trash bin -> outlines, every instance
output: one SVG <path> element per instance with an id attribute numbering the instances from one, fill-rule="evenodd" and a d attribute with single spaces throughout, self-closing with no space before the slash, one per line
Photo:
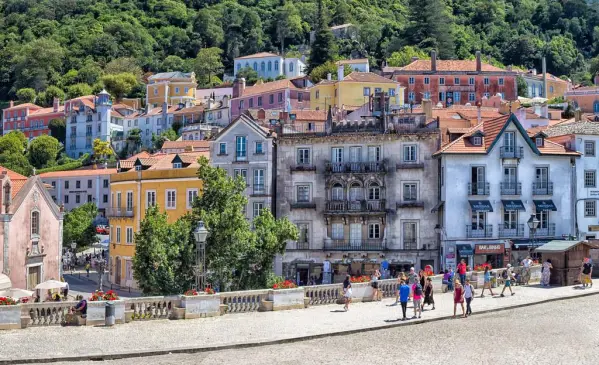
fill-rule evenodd
<path id="1" fill-rule="evenodd" d="M 110 301 L 107 301 L 105 307 L 105 325 L 108 326 L 113 326 L 115 323 L 115 306 L 114 302 Z"/>

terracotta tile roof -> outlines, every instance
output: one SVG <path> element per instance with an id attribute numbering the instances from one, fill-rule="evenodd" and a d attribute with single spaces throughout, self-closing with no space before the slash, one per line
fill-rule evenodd
<path id="1" fill-rule="evenodd" d="M 146 151 L 143 151 L 139 153 L 132 156 L 125 160 L 121 160 L 121 162 L 126 161 L 131 161 L 136 162 L 134 161 L 138 158 L 148 158 L 152 155 L 150 153 Z"/>
<path id="2" fill-rule="evenodd" d="M 178 141 L 165 141 L 162 147 L 162 150 L 175 149 L 179 149 L 183 148 L 190 147 L 194 149 L 210 149 L 210 141 L 202 140 L 180 140 Z"/>
<path id="3" fill-rule="evenodd" d="M 476 60 L 441 60 L 437 59 L 436 66 L 437 71 L 461 71 L 476 72 Z M 386 72 L 401 71 L 431 71 L 431 60 L 417 60 L 403 67 L 386 67 L 384 71 Z M 481 71 L 488 72 L 509 72 L 505 70 L 482 62 Z"/>
<path id="4" fill-rule="evenodd" d="M 272 57 L 276 57 L 279 55 L 268 52 L 262 52 L 254 54 L 235 58 L 236 59 L 250 59 L 255 58 Z"/>
<path id="5" fill-rule="evenodd" d="M 43 107 L 34 104 L 32 103 L 22 103 L 24 104 L 15 105 L 12 107 L 6 108 L 2 110 L 8 111 L 17 110 L 28 108 L 40 109 Z"/>
<path id="6" fill-rule="evenodd" d="M 11 197 L 14 198 L 24 186 L 27 182 L 26 178 L 25 180 L 11 180 L 12 187 L 11 192 Z"/>
<path id="7" fill-rule="evenodd" d="M 16 172 L 2 166 L 0 166 L 0 174 L 5 171 L 7 172 L 7 176 L 10 178 L 11 182 L 11 197 L 14 198 L 27 182 L 28 178 Z"/>
<path id="8" fill-rule="evenodd" d="M 326 121 L 327 117 L 327 111 L 323 110 L 291 110 L 291 114 L 295 114 L 296 116 L 295 120 L 298 121 Z"/>
<path id="9" fill-rule="evenodd" d="M 202 156 L 209 157 L 209 151 L 199 151 L 195 152 L 174 153 L 166 154 L 155 159 L 156 160 L 148 170 L 164 170 L 173 168 L 172 164 L 172 160 L 178 155 L 185 164 L 189 164 L 186 168 L 198 167 L 199 165 L 196 161 Z"/>
<path id="10" fill-rule="evenodd" d="M 550 137 L 555 137 L 559 136 L 576 134 L 583 135 L 599 135 L 599 122 L 592 121 L 585 118 L 582 120 L 577 122 L 575 121 L 570 121 L 562 123 L 557 124 L 546 129 L 543 131 Z"/>
<path id="11" fill-rule="evenodd" d="M 400 84 L 395 81 L 385 77 L 369 72 L 357 72 L 355 71 L 344 77 L 343 81 L 357 82 L 376 83 L 381 83 Z"/>
<path id="12" fill-rule="evenodd" d="M 50 178 L 67 177 L 92 176 L 104 175 L 108 175 L 116 173 L 116 168 L 108 168 L 106 169 L 102 168 L 94 169 L 87 168 L 83 169 L 79 169 L 66 171 L 58 171 L 43 173 L 38 176 L 44 179 Z"/>
<path id="13" fill-rule="evenodd" d="M 4 167 L 0 165 L 0 175 L 3 171 L 7 171 L 7 173 L 8 177 L 12 180 L 27 180 L 27 177 L 9 169 Z"/>
<path id="14" fill-rule="evenodd" d="M 450 128 L 452 127 L 448 128 L 448 132 L 454 134 L 463 134 L 467 133 L 472 129 L 470 128 Z"/>
<path id="15" fill-rule="evenodd" d="M 64 113 L 64 105 L 60 105 L 58 109 L 58 111 L 54 111 L 54 107 L 44 108 L 38 109 L 30 113 L 29 116 L 36 116 L 36 117 L 48 114 L 57 114 Z"/>
<path id="16" fill-rule="evenodd" d="M 239 98 L 247 97 L 247 96 L 265 93 L 289 88 L 290 89 L 298 89 L 290 80 L 284 79 L 285 80 L 280 80 L 259 84 L 255 84 L 254 86 L 248 87 L 244 90 L 242 94 Z"/>
<path id="17" fill-rule="evenodd" d="M 192 113 L 196 113 L 204 111 L 206 109 L 204 105 L 198 105 L 190 107 L 180 109 L 175 111 L 174 114 L 174 115 L 178 115 Z"/>

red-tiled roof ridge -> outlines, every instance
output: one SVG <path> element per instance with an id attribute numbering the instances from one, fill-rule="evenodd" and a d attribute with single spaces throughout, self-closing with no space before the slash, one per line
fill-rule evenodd
<path id="1" fill-rule="evenodd" d="M 478 130 L 482 129 L 482 126 L 484 122 L 481 122 L 481 123 L 468 129 L 464 134 L 455 140 L 441 147 L 441 149 L 433 154 L 433 156 L 436 155 L 440 154 L 444 152 L 467 136 L 468 136 L 475 131 Z"/>
<path id="2" fill-rule="evenodd" d="M 12 180 L 27 180 L 27 177 L 16 172 L 5 167 L 0 165 L 0 173 L 1 175 L 3 171 L 7 171 L 7 173 L 8 177 Z"/>

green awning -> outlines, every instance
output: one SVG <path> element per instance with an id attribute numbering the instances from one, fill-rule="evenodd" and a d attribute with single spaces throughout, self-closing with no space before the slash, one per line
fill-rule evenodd
<path id="1" fill-rule="evenodd" d="M 474 251 L 471 245 L 465 244 L 456 244 L 456 247 L 458 252 L 460 256 L 470 256 L 474 255 Z"/>
<path id="2" fill-rule="evenodd" d="M 502 200 L 503 205 L 505 210 L 508 211 L 525 211 L 525 208 L 521 200 Z"/>
<path id="3" fill-rule="evenodd" d="M 534 203 L 537 211 L 557 211 L 557 209 L 555 205 L 552 200 L 533 200 Z"/>
<path id="4" fill-rule="evenodd" d="M 469 200 L 469 203 L 473 211 L 492 212 L 493 212 L 493 209 L 491 204 L 490 201 L 486 200 Z"/>

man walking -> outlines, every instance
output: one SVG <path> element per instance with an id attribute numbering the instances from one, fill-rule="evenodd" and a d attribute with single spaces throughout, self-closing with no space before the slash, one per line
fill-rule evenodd
<path id="1" fill-rule="evenodd" d="M 402 313 L 402 321 L 403 321 L 407 320 L 406 311 L 407 313 L 407 305 L 409 298 L 410 292 L 410 288 L 403 279 L 400 283 L 399 292 L 399 300 L 401 305 Z"/>
<path id="2" fill-rule="evenodd" d="M 528 285 L 529 284 L 530 276 L 530 266 L 531 268 L 533 262 L 529 255 L 522 261 L 523 271 L 523 281 L 524 285 Z"/>
<path id="3" fill-rule="evenodd" d="M 504 298 L 504 293 L 507 287 L 509 290 L 512 296 L 515 294 L 512 290 L 511 286 L 511 282 L 513 277 L 513 270 L 511 264 L 507 264 L 506 268 L 502 274 L 503 279 L 505 280 L 505 284 L 500 296 Z"/>
<path id="4" fill-rule="evenodd" d="M 461 259 L 460 263 L 457 266 L 457 273 L 458 273 L 461 285 L 464 286 L 465 284 L 466 276 L 467 266 L 465 262 L 465 259 Z"/>
<path id="5" fill-rule="evenodd" d="M 590 259 L 586 258 L 583 260 L 583 264 L 581 270 L 581 279 L 583 287 L 585 288 L 590 285 L 591 288 L 592 286 L 592 282 L 591 278 L 592 274 L 592 265 L 589 260 Z"/>

